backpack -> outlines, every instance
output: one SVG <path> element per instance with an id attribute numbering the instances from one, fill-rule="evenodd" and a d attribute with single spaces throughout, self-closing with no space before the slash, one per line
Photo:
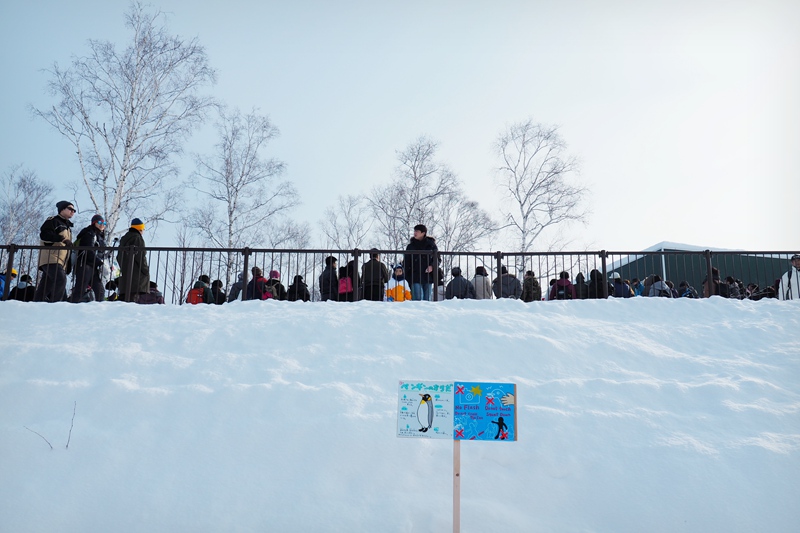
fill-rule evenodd
<path id="1" fill-rule="evenodd" d="M 571 291 L 569 291 L 567 286 L 559 286 L 556 293 L 555 298 L 557 300 L 563 300 L 572 299 L 572 295 Z"/>
<path id="2" fill-rule="evenodd" d="M 261 297 L 262 300 L 272 299 L 276 299 L 276 295 L 272 293 L 275 289 L 275 287 L 276 286 L 267 284 L 266 286 L 265 284 L 265 290 Z"/>
<path id="3" fill-rule="evenodd" d="M 661 297 L 672 297 L 672 292 L 668 289 L 659 289 L 657 292 L 656 296 Z"/>
<path id="4" fill-rule="evenodd" d="M 203 303 L 204 290 L 201 286 L 201 288 L 194 288 L 189 291 L 187 296 L 186 303 L 194 305 L 198 304 Z"/>
<path id="5" fill-rule="evenodd" d="M 339 280 L 339 285 L 338 290 L 339 294 L 348 293 L 353 291 L 353 286 L 351 277 L 345 277 L 340 279 Z"/>

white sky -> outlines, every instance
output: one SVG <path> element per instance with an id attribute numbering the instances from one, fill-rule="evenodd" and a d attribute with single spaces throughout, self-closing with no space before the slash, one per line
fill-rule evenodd
<path id="1" fill-rule="evenodd" d="M 304 203 L 294 217 L 314 223 L 339 194 L 358 194 L 388 180 L 396 164 L 395 152 L 423 134 L 441 142 L 439 155 L 461 178 L 469 195 L 495 215 L 501 197 L 492 183 L 496 161 L 491 145 L 506 125 L 528 118 L 559 125 L 572 153 L 582 160 L 581 181 L 591 188 L 589 225 L 570 228 L 571 249 L 638 250 L 664 240 L 712 247 L 786 251 L 799 246 L 791 214 L 800 199 L 800 31 L 800 3 L 787 1 L 733 2 L 562 2 L 555 5 L 529 1 L 483 2 L 247 2 L 183 2 L 163 0 L 152 4 L 171 14 L 169 25 L 175 34 L 199 37 L 220 77 L 211 93 L 226 104 L 247 110 L 255 106 L 270 116 L 282 133 L 270 154 L 285 161 Z M 87 38 L 127 40 L 121 3 L 80 0 L 72 2 L 5 2 L 0 9 L 0 67 L 4 81 L 0 87 L 0 171 L 20 162 L 57 186 L 58 197 L 69 195 L 65 184 L 80 177 L 70 144 L 41 121 L 32 121 L 26 105 L 46 106 L 53 101 L 45 94 L 47 75 L 41 71 L 56 62 L 66 67 L 72 54 L 85 55 Z M 215 141 L 209 128 L 192 139 L 188 151 L 209 151 Z"/>

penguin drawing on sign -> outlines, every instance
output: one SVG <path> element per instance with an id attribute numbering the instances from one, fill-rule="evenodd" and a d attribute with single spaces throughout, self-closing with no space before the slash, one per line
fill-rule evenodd
<path id="1" fill-rule="evenodd" d="M 418 431 L 422 432 L 426 432 L 431 428 L 433 423 L 434 409 L 433 402 L 431 396 L 427 394 L 420 394 L 421 400 L 417 412 L 418 421 L 421 427 Z"/>

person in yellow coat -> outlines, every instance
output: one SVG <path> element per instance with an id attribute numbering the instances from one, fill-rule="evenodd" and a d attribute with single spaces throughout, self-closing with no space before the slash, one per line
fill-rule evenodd
<path id="1" fill-rule="evenodd" d="M 386 294 L 386 301 L 405 301 L 412 299 L 410 287 L 404 276 L 404 271 L 402 265 L 395 266 L 393 274 L 387 285 Z"/>

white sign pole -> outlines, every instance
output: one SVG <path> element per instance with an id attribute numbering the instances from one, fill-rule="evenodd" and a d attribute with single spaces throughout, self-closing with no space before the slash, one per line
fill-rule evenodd
<path id="1" fill-rule="evenodd" d="M 453 460 L 453 533 L 460 533 L 460 450 L 460 446 L 461 440 L 453 440 L 454 445 Z"/>

